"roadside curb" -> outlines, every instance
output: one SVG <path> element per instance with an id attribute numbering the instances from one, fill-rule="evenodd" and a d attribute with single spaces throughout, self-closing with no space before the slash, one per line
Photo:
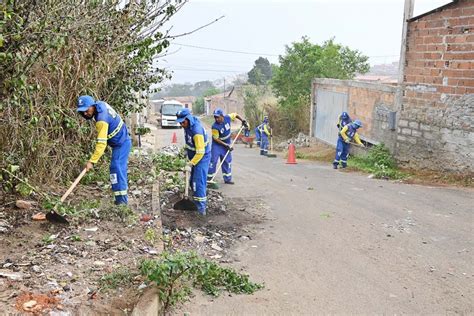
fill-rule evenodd
<path id="1" fill-rule="evenodd" d="M 133 310 L 131 316 L 154 316 L 163 314 L 161 302 L 159 298 L 158 291 L 155 285 L 149 287 L 143 292 Z M 159 181 L 157 181 L 153 184 L 152 191 L 152 200 L 151 205 L 152 213 L 155 217 L 156 224 L 155 229 L 156 233 L 160 236 L 159 240 L 157 241 L 156 248 L 160 254 L 164 249 L 164 244 L 161 236 L 163 235 L 162 226 L 161 214 L 160 199 Z"/>

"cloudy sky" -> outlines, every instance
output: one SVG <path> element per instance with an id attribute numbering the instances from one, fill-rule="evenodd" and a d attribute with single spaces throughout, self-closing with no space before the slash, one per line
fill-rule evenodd
<path id="1" fill-rule="evenodd" d="M 273 63 L 278 63 L 278 55 L 284 54 L 285 46 L 299 40 L 306 35 L 314 43 L 320 43 L 334 36 L 337 42 L 359 50 L 370 57 L 370 64 L 387 63 L 398 60 L 400 45 L 404 0 L 191 0 L 173 18 L 167 26 L 172 26 L 172 34 L 188 32 L 210 22 L 223 15 L 223 19 L 193 34 L 175 39 L 167 56 L 160 59 L 159 65 L 173 71 L 173 78 L 170 83 L 196 82 L 203 80 L 216 80 L 224 77 L 229 78 L 238 74 L 248 72 L 256 59 L 260 56 L 266 57 Z M 423 13 L 449 2 L 449 0 L 415 0 L 415 15 Z"/>

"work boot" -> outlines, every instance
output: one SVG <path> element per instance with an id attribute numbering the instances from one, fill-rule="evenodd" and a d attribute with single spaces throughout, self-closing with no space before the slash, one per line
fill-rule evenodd
<path id="1" fill-rule="evenodd" d="M 333 169 L 338 169 L 338 164 L 337 163 L 333 163 Z"/>
<path id="2" fill-rule="evenodd" d="M 199 215 L 204 217 L 205 215 L 206 217 L 206 210 L 205 209 L 203 210 L 198 210 L 198 213 Z"/>
<path id="3" fill-rule="evenodd" d="M 346 168 L 347 167 L 347 163 L 342 163 L 342 168 Z"/>
<path id="4" fill-rule="evenodd" d="M 226 184 L 232 184 L 230 185 L 236 184 L 231 180 L 223 182 Z"/>
<path id="5" fill-rule="evenodd" d="M 260 153 L 260 155 L 265 155 L 265 154 L 264 150 L 261 150 Z"/>

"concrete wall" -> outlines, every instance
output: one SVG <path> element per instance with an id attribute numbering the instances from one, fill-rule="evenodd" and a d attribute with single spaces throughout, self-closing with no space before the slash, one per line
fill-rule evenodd
<path id="1" fill-rule="evenodd" d="M 382 142 L 386 144 L 392 151 L 395 147 L 396 137 L 396 130 L 389 129 L 389 113 L 395 111 L 394 102 L 396 87 L 388 85 L 347 80 L 325 79 L 315 79 L 313 82 L 313 96 L 311 100 L 317 100 L 317 89 L 348 94 L 348 112 L 352 119 L 360 119 L 363 123 L 363 128 L 359 130 L 359 134 L 368 141 L 377 143 Z M 315 113 L 314 107 L 317 107 L 317 102 L 313 101 L 313 106 L 312 113 Z M 336 122 L 328 122 L 331 126 L 335 126 Z"/>
<path id="2" fill-rule="evenodd" d="M 398 130 L 396 155 L 398 160 L 411 167 L 451 171 L 474 172 L 474 0 L 461 0 L 441 10 L 410 21 L 408 27 L 403 101 Z"/>

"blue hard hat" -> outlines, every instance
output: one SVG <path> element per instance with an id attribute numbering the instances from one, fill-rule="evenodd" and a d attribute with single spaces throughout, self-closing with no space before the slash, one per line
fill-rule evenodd
<path id="1" fill-rule="evenodd" d="M 341 117 L 343 119 L 348 119 L 349 117 L 348 113 L 346 112 L 342 112 Z"/>
<path id="2" fill-rule="evenodd" d="M 191 115 L 191 113 L 189 109 L 188 108 L 184 108 L 176 113 L 177 120 L 175 121 L 179 123 L 180 123 L 184 121 L 187 117 Z"/>
<path id="3" fill-rule="evenodd" d="M 353 123 L 353 125 L 357 128 L 358 128 L 362 127 L 362 122 L 359 120 L 355 120 Z"/>
<path id="4" fill-rule="evenodd" d="M 96 103 L 96 102 L 93 97 L 92 97 L 88 95 L 83 95 L 78 98 L 77 105 L 77 112 L 82 112 L 86 111 L 89 107 L 95 105 Z"/>
<path id="5" fill-rule="evenodd" d="M 214 117 L 219 116 L 224 116 L 224 111 L 222 109 L 218 108 L 214 110 L 213 115 Z"/>

